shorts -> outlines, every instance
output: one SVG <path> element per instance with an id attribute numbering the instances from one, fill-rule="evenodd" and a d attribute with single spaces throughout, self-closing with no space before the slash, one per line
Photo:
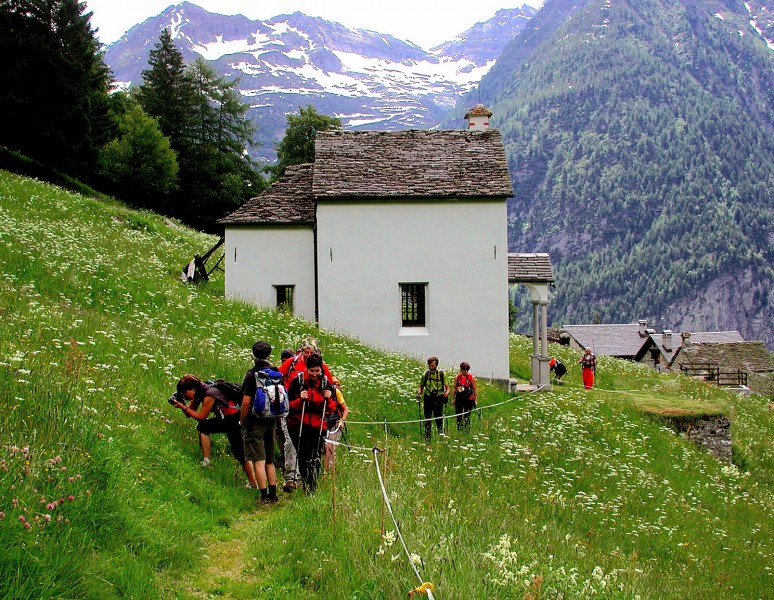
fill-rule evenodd
<path id="1" fill-rule="evenodd" d="M 258 462 L 265 461 L 266 464 L 273 464 L 275 453 L 275 441 L 276 419 L 272 418 L 268 419 L 257 419 L 253 418 L 248 421 L 246 426 L 242 428 L 242 437 L 244 446 L 245 460 L 253 462 Z"/>
<path id="2" fill-rule="evenodd" d="M 236 460 L 242 465 L 245 461 L 244 448 L 239 420 L 239 415 L 237 414 L 224 418 L 210 418 L 199 422 L 196 428 L 201 434 L 209 436 L 213 434 L 224 433 L 227 435 L 232 453 Z"/>

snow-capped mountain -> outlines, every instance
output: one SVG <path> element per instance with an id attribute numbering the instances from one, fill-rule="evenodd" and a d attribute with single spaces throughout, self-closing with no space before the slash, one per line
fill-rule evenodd
<path id="1" fill-rule="evenodd" d="M 176 44 L 188 62 L 200 56 L 229 78 L 240 78 L 239 88 L 258 127 L 257 140 L 262 143 L 255 156 L 267 160 L 274 160 L 274 144 L 283 136 L 286 114 L 313 103 L 320 112 L 339 117 L 346 128 L 393 130 L 436 127 L 464 93 L 472 88 L 494 63 L 504 46 L 523 29 L 536 10 L 526 5 L 519 9 L 501 10 L 490 20 L 473 26 L 455 39 L 429 51 L 391 36 L 361 29 L 351 29 L 337 23 L 296 13 L 256 22 L 240 15 L 228 16 L 214 14 L 185 1 L 134 27 L 122 38 L 107 48 L 105 56 L 117 82 L 126 85 L 138 85 L 147 66 L 148 54 L 157 42 L 162 28 L 169 27 Z"/>

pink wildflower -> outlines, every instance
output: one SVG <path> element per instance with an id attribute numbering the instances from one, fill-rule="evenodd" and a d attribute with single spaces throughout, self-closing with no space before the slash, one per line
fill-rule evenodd
<path id="1" fill-rule="evenodd" d="M 31 528 L 31 524 L 29 522 L 25 522 L 24 525 L 24 526 L 26 529 L 30 529 Z"/>
<path id="2" fill-rule="evenodd" d="M 49 510 L 53 510 L 58 506 L 54 503 L 49 503 L 45 506 Z"/>
<path id="3" fill-rule="evenodd" d="M 17 506 L 19 501 L 17 500 L 19 499 L 12 499 L 12 504 L 15 506 Z"/>
<path id="4" fill-rule="evenodd" d="M 0 511 L 0 519 L 4 519 L 6 515 L 5 514 L 3 511 Z"/>
<path id="5" fill-rule="evenodd" d="M 66 466 L 62 466 L 61 469 L 62 473 L 63 472 L 67 470 L 67 467 Z"/>
<path id="6" fill-rule="evenodd" d="M 24 522 L 26 522 L 26 517 L 25 519 L 24 515 L 20 515 L 19 517 L 19 521 Z"/>
<path id="7" fill-rule="evenodd" d="M 49 514 L 46 514 L 42 517 L 48 522 L 50 522 L 52 518 L 53 517 Z"/>
<path id="8" fill-rule="evenodd" d="M 69 495 L 67 499 L 70 501 L 74 501 L 75 499 L 74 495 Z"/>
<path id="9" fill-rule="evenodd" d="M 69 482 L 71 483 L 75 481 L 75 478 L 71 476 L 68 479 Z"/>

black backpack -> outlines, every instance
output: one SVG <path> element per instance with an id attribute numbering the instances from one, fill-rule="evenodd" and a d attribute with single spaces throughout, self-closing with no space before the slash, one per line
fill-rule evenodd
<path id="1" fill-rule="evenodd" d="M 216 401 L 215 409 L 220 413 L 221 419 L 241 412 L 242 394 L 240 385 L 219 379 L 214 381 L 204 381 L 205 388 L 204 395 L 213 397 Z"/>

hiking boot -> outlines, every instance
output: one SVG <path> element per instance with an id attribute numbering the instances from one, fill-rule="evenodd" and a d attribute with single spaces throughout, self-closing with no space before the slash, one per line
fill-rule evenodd
<path id="1" fill-rule="evenodd" d="M 201 465 L 203 467 L 209 467 L 211 466 L 211 462 L 209 458 L 203 458 Z"/>
<path id="2" fill-rule="evenodd" d="M 287 493 L 291 493 L 295 490 L 297 486 L 296 482 L 292 481 L 286 481 L 282 489 L 283 491 Z"/>

